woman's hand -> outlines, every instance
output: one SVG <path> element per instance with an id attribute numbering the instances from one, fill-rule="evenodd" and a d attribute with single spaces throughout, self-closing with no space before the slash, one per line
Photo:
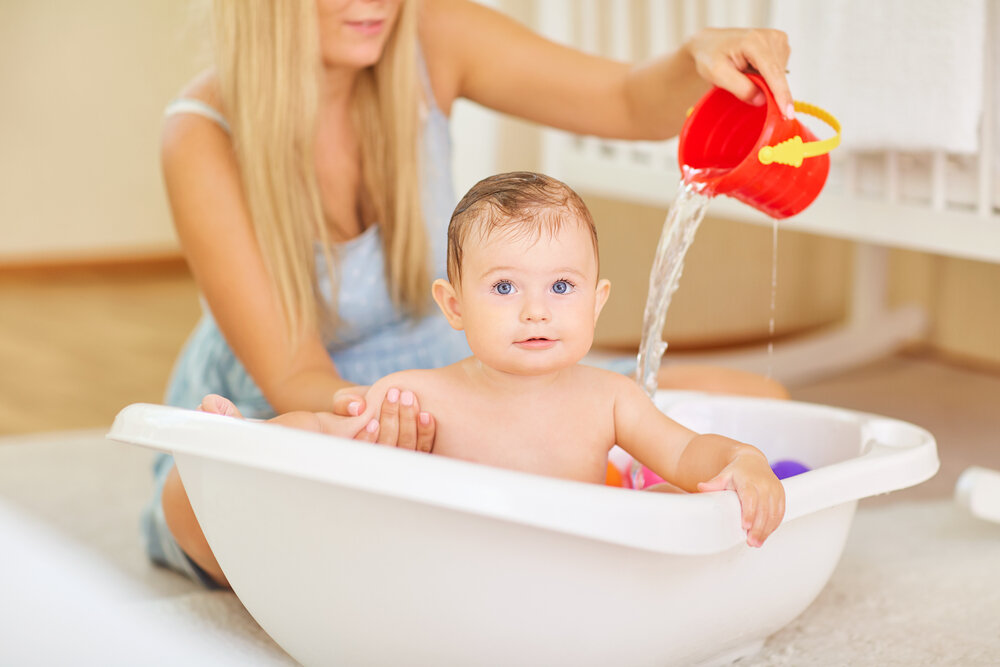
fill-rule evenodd
<path id="1" fill-rule="evenodd" d="M 435 433 L 435 424 L 431 413 L 420 411 L 417 397 L 413 392 L 392 387 L 387 391 L 379 412 L 378 427 L 372 430 L 371 425 L 357 432 L 353 439 L 431 453 L 433 449 Z M 341 416 L 356 416 L 362 414 L 366 408 L 364 397 L 369 389 L 366 385 L 343 388 L 335 393 L 333 410 L 334 414 Z"/>
<path id="2" fill-rule="evenodd" d="M 785 75 L 790 51 L 786 33 L 777 30 L 767 29 L 724 29 L 708 28 L 698 32 L 688 40 L 685 46 L 694 60 L 697 72 L 703 79 L 730 92 L 745 102 L 759 106 L 764 103 L 764 95 L 743 73 L 751 67 L 762 75 L 772 92 L 778 107 L 787 119 L 794 116 L 793 102 Z"/>

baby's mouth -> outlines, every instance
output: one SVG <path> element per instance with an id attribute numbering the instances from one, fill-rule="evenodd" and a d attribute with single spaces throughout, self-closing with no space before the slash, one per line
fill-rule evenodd
<path id="1" fill-rule="evenodd" d="M 516 342 L 515 344 L 522 347 L 533 348 L 546 348 L 555 344 L 556 340 L 544 337 L 530 337 Z"/>

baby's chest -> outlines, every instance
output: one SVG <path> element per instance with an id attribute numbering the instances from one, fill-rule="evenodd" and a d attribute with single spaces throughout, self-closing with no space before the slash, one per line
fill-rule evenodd
<path id="1" fill-rule="evenodd" d="M 608 450 L 613 442 L 613 428 L 594 415 L 584 418 L 570 410 L 555 409 L 543 412 L 523 412 L 516 414 L 481 409 L 462 415 L 449 415 L 440 419 L 435 447 L 436 454 L 527 472 L 583 481 L 602 481 L 605 473 Z"/>

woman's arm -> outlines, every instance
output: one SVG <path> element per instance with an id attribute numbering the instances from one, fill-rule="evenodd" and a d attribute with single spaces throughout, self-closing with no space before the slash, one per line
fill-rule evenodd
<path id="1" fill-rule="evenodd" d="M 465 97 L 496 110 L 576 133 L 628 139 L 665 139 L 679 132 L 687 110 L 712 82 L 753 103 L 759 91 L 741 72 L 751 66 L 759 70 L 773 91 L 780 108 L 784 109 L 792 102 L 784 74 L 789 52 L 785 34 L 775 30 L 707 29 L 695 34 L 677 51 L 635 66 L 590 55 L 549 41 L 502 14 L 467 0 L 425 0 L 420 29 L 439 105 L 447 111 L 455 98 Z"/>
<path id="2" fill-rule="evenodd" d="M 350 384 L 339 376 L 317 333 L 306 336 L 294 346 L 287 335 L 282 309 L 267 272 L 253 232 L 241 188 L 239 171 L 228 135 L 215 122 L 190 114 L 179 114 L 166 118 L 161 145 L 162 166 L 170 205 L 181 244 L 194 277 L 229 345 L 277 412 L 296 410 L 330 410 L 334 392 Z"/>

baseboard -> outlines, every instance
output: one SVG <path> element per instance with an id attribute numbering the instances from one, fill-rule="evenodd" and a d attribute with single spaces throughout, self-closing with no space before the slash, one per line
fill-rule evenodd
<path id="1" fill-rule="evenodd" d="M 0 279 L 9 278 L 49 278 L 85 274 L 106 274 L 167 273 L 188 272 L 186 260 L 179 250 L 164 250 L 162 251 L 140 251 L 116 254 L 31 257 L 32 258 L 0 258 Z"/>

